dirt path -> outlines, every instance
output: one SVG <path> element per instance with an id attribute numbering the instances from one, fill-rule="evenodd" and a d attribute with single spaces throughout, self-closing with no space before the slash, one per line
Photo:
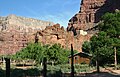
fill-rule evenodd
<path id="1" fill-rule="evenodd" d="M 107 68 L 102 68 L 100 73 L 92 72 L 94 73 L 85 74 L 87 75 L 82 77 L 120 77 L 120 70 L 114 70 Z"/>
<path id="2" fill-rule="evenodd" d="M 99 71 L 102 71 L 99 73 L 93 72 L 89 73 L 85 73 L 75 74 L 75 77 L 120 77 L 120 70 L 112 70 L 107 68 L 103 68 Z"/>

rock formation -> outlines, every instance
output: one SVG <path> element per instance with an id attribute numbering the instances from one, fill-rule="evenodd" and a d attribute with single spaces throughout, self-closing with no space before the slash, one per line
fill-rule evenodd
<path id="1" fill-rule="evenodd" d="M 52 26 L 54 23 L 46 21 L 39 20 L 31 18 L 22 17 L 14 15 L 10 15 L 6 17 L 0 17 L 1 24 L 0 25 L 0 31 L 4 31 L 5 30 L 6 31 L 14 29 L 17 30 L 24 32 L 22 31 L 27 32 L 31 32 L 32 31 L 33 32 L 37 30 L 41 30 L 46 28 L 46 26 Z"/>
<path id="2" fill-rule="evenodd" d="M 77 43 L 74 44 L 75 48 L 73 49 L 81 49 L 81 47 L 84 42 L 85 41 L 89 41 L 92 36 L 99 31 L 96 27 L 97 27 L 96 25 L 98 24 L 102 16 L 103 15 L 107 12 L 113 12 L 117 9 L 120 9 L 120 0 L 82 0 L 81 3 L 81 5 L 79 13 L 75 14 L 69 21 L 67 29 L 68 32 L 71 31 L 73 32 L 75 38 L 76 37 L 77 39 L 74 38 L 75 41 L 76 39 Z M 78 48 L 76 48 L 77 46 Z"/>
<path id="3" fill-rule="evenodd" d="M 91 37 L 90 35 L 86 35 L 86 32 L 82 31 L 81 29 L 80 34 L 81 35 L 74 36 L 73 32 L 72 31 L 68 32 L 65 30 L 64 29 L 62 26 L 61 28 L 59 24 L 56 24 L 52 26 L 47 26 L 46 28 L 42 30 L 38 30 L 35 32 L 31 33 L 18 30 L 15 30 L 14 28 L 11 30 L 6 31 L 2 31 L 0 34 L 0 54 L 13 54 L 20 50 L 22 48 L 27 46 L 28 42 L 35 41 L 35 36 L 37 33 L 38 41 L 41 42 L 43 44 L 53 44 L 57 43 L 62 44 L 60 45 L 64 48 L 70 49 L 72 43 L 74 47 L 74 50 L 82 51 L 81 49 L 83 41 L 88 40 L 89 40 L 90 36 Z"/>
<path id="4" fill-rule="evenodd" d="M 60 43 L 63 48 L 71 49 L 70 48 L 72 43 L 74 47 L 74 50 L 78 50 L 79 52 L 83 51 L 81 50 L 82 44 L 83 42 L 90 39 L 91 35 L 88 34 L 87 36 L 82 30 L 81 33 L 79 35 L 75 36 L 74 35 L 72 31 L 67 32 L 67 30 L 66 32 L 62 26 L 61 28 L 59 24 L 54 24 L 56 25 L 46 27 L 45 30 L 38 31 L 38 36 L 39 42 L 43 43 L 44 44 L 51 44 Z"/>
<path id="5" fill-rule="evenodd" d="M 26 46 L 27 46 L 28 40 L 28 34 L 26 34 L 22 32 L 20 32 L 16 30 L 11 30 L 8 32 L 1 32 L 0 35 L 1 40 L 2 39 L 0 43 L 0 54 L 13 54 L 18 51 L 22 48 Z"/>
<path id="6" fill-rule="evenodd" d="M 100 20 L 102 15 L 103 15 L 107 12 L 114 12 L 116 8 L 117 9 L 120 9 L 120 0 L 82 0 L 80 9 L 79 13 L 75 14 L 69 21 L 67 30 L 69 31 L 73 31 L 75 35 L 77 34 L 75 32 L 78 30 L 83 30 L 89 32 L 87 33 L 91 33 L 90 30 L 92 31 L 92 30 Z M 92 32 L 92 34 L 94 33 L 96 32 Z"/>
<path id="7" fill-rule="evenodd" d="M 84 41 L 89 41 L 89 40 L 94 33 L 98 32 L 95 27 L 100 20 L 101 16 L 107 12 L 114 12 L 115 9 L 120 9 L 120 0 L 82 0 L 81 5 L 81 7 L 79 13 L 75 14 L 69 21 L 67 29 L 67 32 L 62 26 L 61 28 L 59 24 L 53 24 L 55 23 L 43 21 L 30 18 L 21 17 L 13 15 L 12 15 L 5 17 L 0 17 L 0 54 L 12 54 L 18 51 L 22 48 L 28 45 L 26 44 L 31 41 L 34 41 L 36 35 L 37 33 L 38 41 L 44 44 L 49 44 L 60 43 L 63 48 L 68 48 L 69 50 L 72 43 L 74 47 L 74 50 L 78 50 L 80 52 L 82 51 L 81 48 Z"/>
<path id="8" fill-rule="evenodd" d="M 34 35 L 37 31 L 42 30 L 46 28 L 46 26 L 50 26 L 54 24 L 55 23 L 44 21 L 38 20 L 30 18 L 21 17 L 14 15 L 10 15 L 6 17 L 0 17 L 0 54 L 13 54 L 20 50 L 21 48 L 26 47 L 28 42 L 33 41 L 34 41 Z"/>

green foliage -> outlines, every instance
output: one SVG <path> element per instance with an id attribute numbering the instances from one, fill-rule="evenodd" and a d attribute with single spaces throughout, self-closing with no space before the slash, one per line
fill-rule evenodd
<path id="1" fill-rule="evenodd" d="M 47 77 L 61 77 L 62 75 L 62 71 L 60 70 L 61 68 L 59 66 L 55 66 L 51 65 L 53 66 L 49 65 L 47 67 Z"/>
<path id="2" fill-rule="evenodd" d="M 117 37 L 118 38 L 120 34 L 120 12 L 117 12 L 113 13 L 106 13 L 102 18 L 103 21 L 99 26 L 100 31 L 105 31 L 107 34 L 108 35 L 111 37 Z"/>
<path id="3" fill-rule="evenodd" d="M 30 69 L 25 69 L 27 70 L 19 69 L 11 69 L 11 76 L 9 77 L 19 77 L 32 76 L 34 77 L 42 75 L 41 74 L 41 70 L 40 70 L 36 68 L 32 68 Z"/>
<path id="4" fill-rule="evenodd" d="M 76 73 L 84 73 L 82 72 L 86 73 L 84 72 L 89 73 L 91 70 L 92 72 L 95 68 L 90 66 L 87 64 L 75 64 L 74 67 Z M 70 64 L 66 64 L 64 65 L 58 65 L 55 67 L 60 67 L 60 69 L 62 72 L 63 73 L 70 73 L 71 71 L 71 65 Z"/>
<path id="5" fill-rule="evenodd" d="M 103 21 L 101 24 L 100 26 L 99 24 L 100 31 L 102 31 L 106 32 L 106 36 L 110 38 L 106 38 L 109 39 L 113 39 L 109 42 L 112 44 L 108 45 L 106 46 L 110 48 L 110 47 L 113 48 L 109 51 L 111 51 L 115 48 L 112 47 L 116 47 L 117 49 L 117 58 L 119 62 L 120 58 L 119 60 L 120 54 L 119 55 L 120 49 L 119 51 L 120 44 L 120 11 L 118 11 L 114 13 L 107 13 L 102 17 Z M 113 53 L 112 57 L 114 55 Z"/>
<path id="6" fill-rule="evenodd" d="M 55 63 L 59 64 L 63 63 L 67 63 L 68 61 L 68 56 L 70 55 L 70 51 L 64 49 L 60 47 L 62 46 L 59 44 L 55 44 L 51 46 L 50 46 L 48 50 L 47 49 L 47 53 L 46 51 L 45 53 L 48 59 L 48 61 L 53 61 Z"/>
<path id="7" fill-rule="evenodd" d="M 26 59 L 32 59 L 38 62 L 41 62 L 43 58 L 44 54 L 42 53 L 44 53 L 44 49 L 41 45 L 40 43 L 29 43 L 27 47 L 22 49 L 22 50 L 16 53 L 13 57 L 15 59 L 21 60 Z"/>
<path id="8" fill-rule="evenodd" d="M 41 66 L 36 66 L 38 67 L 34 66 L 34 68 L 25 69 L 15 68 L 16 69 L 11 68 L 11 70 L 10 77 L 39 77 L 43 75 L 43 67 Z M 70 73 L 71 71 L 71 65 L 69 64 L 61 64 L 63 65 L 59 64 L 61 65 L 47 65 L 47 77 L 63 77 L 61 76 L 65 73 Z M 95 67 L 92 67 L 87 64 L 76 64 L 75 66 L 74 64 L 75 72 L 78 73 L 89 73 L 94 70 L 95 70 Z M 0 70 L 0 77 L 5 77 L 5 70 L 1 69 Z"/>
<path id="9" fill-rule="evenodd" d="M 88 53 L 90 53 L 91 47 L 90 42 L 87 41 L 86 40 L 82 46 L 82 51 Z"/>
<path id="10" fill-rule="evenodd" d="M 83 51 L 88 52 L 93 54 L 93 59 L 91 60 L 95 61 L 97 56 L 98 53 L 99 61 L 102 64 L 110 63 L 114 63 L 114 47 L 117 47 L 117 53 L 118 53 L 117 56 L 120 56 L 120 54 L 118 52 L 120 52 L 120 47 L 119 49 L 120 43 L 120 12 L 116 12 L 114 13 L 106 13 L 102 18 L 102 22 L 98 25 L 99 31 L 99 33 L 93 36 L 90 40 L 90 42 L 85 42 L 82 47 Z M 120 60 L 119 57 L 118 60 Z"/>
<path id="11" fill-rule="evenodd" d="M 93 54 L 93 59 L 97 60 L 96 59 L 98 53 L 99 61 L 101 64 L 102 62 L 102 65 L 106 63 L 109 63 L 110 59 L 112 60 L 114 56 L 112 55 L 114 54 L 113 51 L 114 53 L 113 46 L 111 44 L 113 43 L 113 39 L 109 38 L 106 34 L 106 32 L 100 32 L 100 34 L 99 32 L 97 36 L 93 36 L 91 39 L 91 50 Z"/>
<path id="12" fill-rule="evenodd" d="M 42 62 L 44 57 L 46 57 L 48 62 L 53 62 L 55 64 L 67 63 L 68 61 L 68 56 L 70 55 L 70 51 L 65 49 L 61 48 L 61 45 L 59 44 L 49 45 L 45 45 L 43 46 L 39 43 L 29 43 L 27 47 L 22 49 L 22 50 L 16 53 L 16 54 L 12 56 L 13 59 L 22 60 L 28 59 L 32 59 L 36 61 L 38 63 Z"/>

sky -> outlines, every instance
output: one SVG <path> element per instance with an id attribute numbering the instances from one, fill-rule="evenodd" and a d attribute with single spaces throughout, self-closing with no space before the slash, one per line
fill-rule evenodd
<path id="1" fill-rule="evenodd" d="M 52 22 L 61 24 L 62 27 L 63 25 L 66 29 L 69 19 L 73 16 L 78 12 L 79 12 L 80 6 L 80 0 L 0 0 L 0 16 L 7 16 L 11 14 L 14 14 L 18 16 L 21 16 L 33 18 L 47 21 L 51 21 Z"/>

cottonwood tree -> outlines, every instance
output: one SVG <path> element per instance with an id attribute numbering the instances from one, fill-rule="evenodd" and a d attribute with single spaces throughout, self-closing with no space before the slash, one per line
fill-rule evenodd
<path id="1" fill-rule="evenodd" d="M 120 47 L 119 49 L 120 41 L 120 12 L 116 12 L 114 13 L 106 13 L 102 18 L 102 22 L 98 25 L 99 33 L 93 36 L 90 40 L 91 41 L 86 43 L 86 41 L 83 45 L 83 49 L 84 51 L 88 51 L 88 50 L 92 52 L 94 59 L 98 62 L 104 64 L 109 63 L 113 63 L 114 60 L 115 66 L 117 66 L 117 60 L 120 60 L 119 57 L 116 56 L 120 56 L 118 53 L 119 51 L 120 53 Z"/>

